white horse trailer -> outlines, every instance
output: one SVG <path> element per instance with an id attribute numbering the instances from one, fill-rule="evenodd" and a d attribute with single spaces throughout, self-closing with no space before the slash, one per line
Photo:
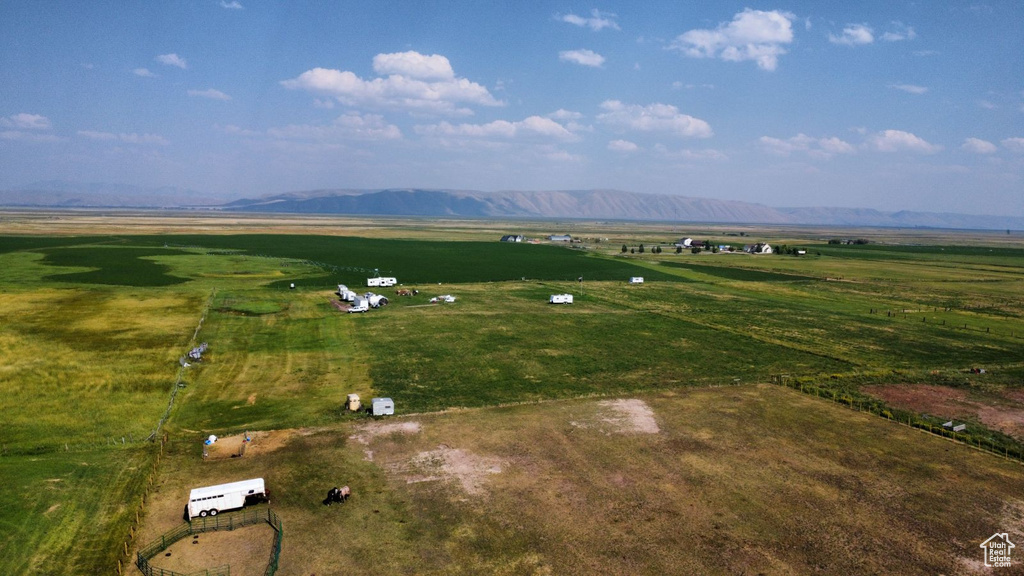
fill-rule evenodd
<path id="1" fill-rule="evenodd" d="M 645 283 L 644 282 L 644 278 L 642 277 L 631 277 L 629 280 L 629 284 L 633 285 L 637 285 Z"/>
<path id="2" fill-rule="evenodd" d="M 199 488 L 191 490 L 188 505 L 188 512 L 189 518 L 214 516 L 223 511 L 243 508 L 248 502 L 258 502 L 267 500 L 264 480 L 259 478 L 236 482 Z"/>
<path id="3" fill-rule="evenodd" d="M 555 295 L 551 295 L 549 299 L 549 303 L 554 304 L 573 304 L 573 294 L 557 294 Z"/>

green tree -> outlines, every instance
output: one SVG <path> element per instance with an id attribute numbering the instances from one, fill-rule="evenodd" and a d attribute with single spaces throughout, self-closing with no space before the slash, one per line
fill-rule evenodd
<path id="1" fill-rule="evenodd" d="M 644 245 L 641 243 L 638 248 L 639 253 L 644 253 L 645 249 Z"/>
<path id="2" fill-rule="evenodd" d="M 681 246 L 677 246 L 676 249 L 676 254 L 681 254 L 683 249 L 683 247 Z"/>
<path id="3" fill-rule="evenodd" d="M 626 244 L 623 244 L 621 250 L 621 251 L 623 254 L 627 252 L 628 250 L 628 248 Z"/>

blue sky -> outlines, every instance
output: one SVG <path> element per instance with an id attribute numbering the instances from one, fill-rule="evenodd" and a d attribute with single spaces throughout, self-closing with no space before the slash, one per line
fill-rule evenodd
<path id="1" fill-rule="evenodd" d="M 603 188 L 749 201 L 775 206 L 835 206 L 1024 215 L 1024 3 L 998 2 L 477 2 L 268 2 L 253 0 L 42 3 L 10 0 L 0 3 L 0 188 L 12 188 L 43 179 L 185 187 L 233 198 L 315 188 L 428 187 L 483 190 Z"/>

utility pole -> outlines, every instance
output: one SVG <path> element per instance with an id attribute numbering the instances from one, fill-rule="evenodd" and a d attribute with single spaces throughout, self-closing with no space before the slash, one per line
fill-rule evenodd
<path id="1" fill-rule="evenodd" d="M 583 276 L 579 276 L 578 280 L 580 288 L 580 295 L 583 296 L 584 292 L 583 280 Z"/>

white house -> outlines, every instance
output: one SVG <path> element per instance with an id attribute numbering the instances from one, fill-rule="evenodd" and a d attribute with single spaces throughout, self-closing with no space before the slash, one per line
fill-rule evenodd
<path id="1" fill-rule="evenodd" d="M 525 240 L 524 236 L 520 235 L 506 235 L 501 238 L 500 242 L 507 242 L 520 243 Z"/>
<path id="2" fill-rule="evenodd" d="M 573 294 L 558 294 L 556 295 L 551 295 L 549 299 L 550 304 L 573 304 Z"/>
<path id="3" fill-rule="evenodd" d="M 744 249 L 747 252 L 753 254 L 772 254 L 772 250 L 771 246 L 767 243 L 760 242 L 755 244 L 745 246 Z"/>
<path id="4" fill-rule="evenodd" d="M 215 516 L 220 512 L 244 507 L 246 503 L 266 501 L 266 492 L 263 478 L 258 478 L 242 481 L 193 489 L 190 493 L 188 507 L 189 518 Z"/>
<path id="5" fill-rule="evenodd" d="M 687 238 L 683 238 L 676 242 L 675 246 L 686 248 L 690 248 L 693 243 L 693 239 L 688 237 Z"/>

